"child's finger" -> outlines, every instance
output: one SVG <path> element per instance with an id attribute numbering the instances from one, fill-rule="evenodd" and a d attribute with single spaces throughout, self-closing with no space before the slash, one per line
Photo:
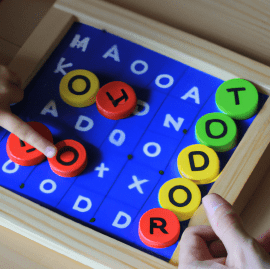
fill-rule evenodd
<path id="1" fill-rule="evenodd" d="M 44 154 L 46 157 L 51 158 L 55 155 L 57 150 L 53 143 L 50 142 L 37 132 L 30 126 L 22 120 L 17 116 L 11 113 L 10 111 L 5 110 L 0 112 L 0 124 L 1 126 L 17 136 L 20 139 L 29 144 Z"/>
<path id="2" fill-rule="evenodd" d="M 21 86 L 21 80 L 16 73 L 15 73 L 11 71 L 6 67 L 4 66 L 0 66 L 0 85 L 2 81 L 3 82 L 9 82 L 11 84 L 16 85 L 19 89 Z"/>

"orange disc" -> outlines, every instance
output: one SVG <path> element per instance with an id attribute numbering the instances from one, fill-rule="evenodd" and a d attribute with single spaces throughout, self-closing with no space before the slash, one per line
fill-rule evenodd
<path id="1" fill-rule="evenodd" d="M 117 120 L 125 118 L 129 116 L 133 112 L 136 107 L 137 103 L 137 98 L 135 93 L 133 89 L 127 84 L 123 82 L 119 81 L 114 81 L 107 84 L 100 88 L 97 94 L 96 98 L 96 102 L 97 108 L 100 114 L 109 119 Z"/>
<path id="2" fill-rule="evenodd" d="M 6 148 L 7 153 L 10 160 L 22 166 L 31 166 L 36 165 L 42 162 L 46 157 L 45 155 L 29 144 L 21 140 L 15 135 L 11 133 L 7 141 Z M 53 143 L 53 139 L 52 135 L 50 131 L 46 126 L 39 122 L 28 122 L 28 123 L 31 127 L 45 138 L 51 142 Z"/>
<path id="3" fill-rule="evenodd" d="M 161 208 L 154 208 L 144 213 L 139 222 L 139 237 L 143 243 L 150 247 L 157 248 L 163 248 L 168 247 L 176 243 L 179 237 L 180 233 L 180 224 L 178 219 L 174 213 L 167 209 Z"/>
<path id="4" fill-rule="evenodd" d="M 54 173 L 62 177 L 73 177 L 79 175 L 85 168 L 87 164 L 87 155 L 84 146 L 80 143 L 71 139 L 67 139 L 59 142 L 55 145 L 57 149 L 57 155 L 52 158 L 48 159 L 50 167 Z"/>

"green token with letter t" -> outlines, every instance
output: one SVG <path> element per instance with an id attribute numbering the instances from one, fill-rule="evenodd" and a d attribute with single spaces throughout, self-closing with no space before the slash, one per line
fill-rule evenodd
<path id="1" fill-rule="evenodd" d="M 223 113 L 219 113 L 215 112 L 216 113 L 210 113 L 203 116 L 198 120 L 195 127 L 196 137 L 199 143 L 207 146 L 213 149 L 217 152 L 223 152 L 228 151 L 236 146 L 237 142 L 237 127 L 233 119 L 232 119 L 227 115 Z"/>
<path id="2" fill-rule="evenodd" d="M 250 82 L 239 78 L 226 81 L 220 85 L 216 92 L 215 98 L 217 107 L 223 112 L 232 118 L 238 120 L 244 120 L 252 117 L 256 113 L 258 105 L 258 94 L 257 90 L 254 85 Z"/>

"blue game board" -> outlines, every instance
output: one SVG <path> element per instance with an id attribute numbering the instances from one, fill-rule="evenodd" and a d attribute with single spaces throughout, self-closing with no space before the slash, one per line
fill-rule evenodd
<path id="1" fill-rule="evenodd" d="M 119 37 L 83 24 L 76 22 L 26 89 L 23 102 L 11 108 L 26 121 L 37 121 L 46 125 L 52 133 L 55 143 L 67 139 L 73 139 L 83 144 L 87 151 L 88 165 L 81 175 L 71 178 L 62 178 L 53 173 L 47 160 L 36 166 L 24 167 L 11 162 L 6 153 L 6 144 L 9 133 L 1 130 L 0 164 L 2 168 L 0 172 L 0 184 L 16 193 L 93 229 L 168 261 L 171 257 L 178 243 L 163 249 L 156 249 L 148 247 L 141 242 L 138 233 L 138 225 L 140 218 L 147 210 L 159 207 L 158 192 L 161 186 L 167 181 L 180 176 L 177 167 L 176 159 L 181 150 L 190 145 L 198 143 L 195 138 L 195 124 L 200 117 L 211 112 L 219 112 L 215 104 L 215 91 L 223 81 L 200 71 Z M 130 117 L 117 121 L 106 119 L 98 112 L 95 104 L 84 108 L 72 107 L 63 102 L 59 94 L 59 83 L 65 74 L 76 69 L 85 69 L 94 73 L 98 78 L 101 86 L 112 81 L 123 81 L 133 87 L 138 99 L 138 106 Z M 239 133 L 238 142 L 255 117 L 244 121 L 236 121 Z M 235 149 L 219 154 L 222 170 Z M 207 194 L 212 184 L 199 186 L 203 196 Z M 260 109 L 268 96 L 260 94 Z M 181 235 L 189 222 L 181 222 Z"/>

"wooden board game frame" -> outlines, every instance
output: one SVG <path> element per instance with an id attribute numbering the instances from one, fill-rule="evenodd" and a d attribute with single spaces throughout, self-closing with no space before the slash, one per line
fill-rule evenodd
<path id="1" fill-rule="evenodd" d="M 20 76 L 25 88 L 59 43 L 73 23 L 77 21 L 90 25 L 99 29 L 105 29 L 109 32 L 179 61 L 223 80 L 239 77 L 251 81 L 261 93 L 270 95 L 270 68 L 264 65 L 191 35 L 104 2 L 93 0 L 57 0 L 12 61 L 9 68 Z M 178 263 L 179 245 L 169 263 L 168 263 L 72 221 L 15 194 L 3 188 L 0 188 L 0 224 L 51 249 L 93 268 L 115 268 L 119 269 L 138 268 L 176 268 Z M 268 99 L 242 140 L 220 176 L 211 189 L 210 193 L 214 192 L 219 194 L 234 206 L 238 213 L 241 213 L 269 166 L 266 158 L 269 154 L 270 128 L 270 99 Z M 201 205 L 190 221 L 190 225 L 210 224 Z"/>

